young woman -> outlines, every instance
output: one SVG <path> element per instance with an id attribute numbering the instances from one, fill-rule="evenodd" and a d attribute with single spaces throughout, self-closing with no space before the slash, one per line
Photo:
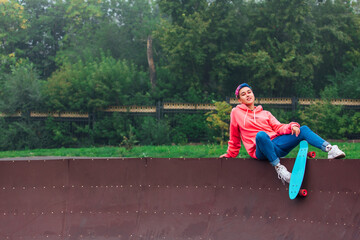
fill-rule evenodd
<path id="1" fill-rule="evenodd" d="M 345 153 L 339 149 L 336 145 L 333 146 L 313 132 L 308 126 L 301 126 L 295 122 L 291 122 L 288 124 L 282 124 L 268 111 L 263 110 L 262 105 L 254 106 L 255 97 L 251 88 L 247 83 L 243 83 L 236 88 L 235 95 L 240 104 L 233 108 L 231 113 L 230 128 L 230 139 L 228 143 L 228 148 L 227 153 L 219 157 L 233 158 L 237 156 L 241 147 L 241 140 L 250 157 L 262 160 L 268 160 L 274 166 L 279 178 L 283 181 L 290 182 L 291 173 L 284 166 L 280 164 L 280 158 L 285 156 L 303 140 L 306 140 L 309 144 L 322 150 L 328 153 L 328 158 L 341 158 L 345 157 Z"/>

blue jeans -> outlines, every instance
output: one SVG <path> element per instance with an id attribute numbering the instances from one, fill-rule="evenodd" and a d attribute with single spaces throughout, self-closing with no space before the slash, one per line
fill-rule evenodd
<path id="1" fill-rule="evenodd" d="M 280 161 L 279 157 L 284 157 L 293 149 L 303 140 L 305 140 L 311 145 L 324 151 L 326 147 L 329 143 L 320 137 L 312 131 L 309 127 L 305 126 L 300 126 L 300 133 L 298 137 L 290 134 L 286 135 L 282 135 L 275 138 L 271 141 L 268 134 L 263 131 L 258 132 L 256 136 L 256 157 L 261 160 L 268 160 L 273 166 L 277 165 Z"/>

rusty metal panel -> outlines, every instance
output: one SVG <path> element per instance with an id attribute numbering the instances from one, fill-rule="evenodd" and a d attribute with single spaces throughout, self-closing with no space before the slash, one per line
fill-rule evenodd
<path id="1" fill-rule="evenodd" d="M 309 194 L 306 198 L 290 200 L 288 196 L 288 188 L 279 181 L 274 169 L 268 163 L 251 159 L 191 159 L 145 158 L 141 159 L 123 158 L 70 158 L 58 159 L 42 157 L 38 159 L 1 159 L 0 164 L 0 239 L 97 239 L 243 239 L 359 239 L 360 235 L 360 160 L 354 159 L 336 160 L 312 159 L 308 161 L 304 185 L 308 188 Z M 291 169 L 295 159 L 284 159 L 282 163 Z"/>
<path id="2" fill-rule="evenodd" d="M 145 174 L 145 159 L 129 159 L 123 158 L 121 159 L 73 159 L 69 161 L 69 183 L 71 187 L 68 199 L 68 214 L 65 224 L 65 228 L 68 239 L 96 239 L 100 238 L 109 239 L 129 239 L 133 234 L 137 232 L 141 193 L 139 186 L 144 182 Z"/>
<path id="3" fill-rule="evenodd" d="M 65 208 L 67 200 L 68 178 L 67 165 L 67 161 L 58 160 L 60 161 L 10 161 L 0 162 L 0 189 L 1 193 L 0 202 L 0 239 L 23 239 L 53 237 L 58 238 L 62 231 L 65 214 Z"/>

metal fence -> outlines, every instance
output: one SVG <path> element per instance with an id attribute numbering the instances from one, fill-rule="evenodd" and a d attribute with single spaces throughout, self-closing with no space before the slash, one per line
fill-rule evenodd
<path id="1" fill-rule="evenodd" d="M 154 106 L 111 106 L 99 112 L 108 113 L 120 113 L 144 115 L 151 115 L 156 116 L 157 119 L 161 119 L 165 113 L 199 113 L 216 110 L 215 104 L 211 103 L 182 103 L 164 102 L 158 101 Z M 278 108 L 295 111 L 297 109 L 302 106 L 308 106 L 312 104 L 324 102 L 323 100 L 317 99 L 293 98 L 256 98 L 255 104 L 267 105 Z M 30 111 L 30 118 L 34 119 L 38 119 L 51 117 L 57 119 L 79 121 L 91 121 L 94 114 L 88 113 L 68 111 L 60 112 L 42 112 Z M 359 110 L 360 108 L 360 99 L 338 99 L 331 101 L 331 104 L 345 106 L 343 107 Z M 23 113 L 19 112 L 11 114 L 0 113 L 0 117 L 6 117 L 15 118 L 23 116 Z M 226 101 L 230 104 L 234 106 L 239 102 L 234 98 L 227 98 Z"/>
<path id="2" fill-rule="evenodd" d="M 177 118 L 183 116 L 175 116 L 178 114 L 195 114 L 200 116 L 190 116 L 196 119 L 207 112 L 216 110 L 215 103 L 193 103 L 159 102 L 152 106 L 112 106 L 102 110 L 93 113 L 69 111 L 57 112 L 41 112 L 33 111 L 24 113 L 20 112 L 12 114 L 0 114 L 0 118 L 4 121 L 4 129 L 11 125 L 7 123 L 11 123 L 21 121 L 34 126 L 37 132 L 45 128 L 44 132 L 55 129 L 60 129 L 65 134 L 85 142 L 91 140 L 93 135 L 98 136 L 99 127 L 105 126 L 111 122 L 110 127 L 114 127 L 111 124 L 115 122 L 119 123 L 124 121 L 125 131 L 127 131 L 128 124 L 138 127 L 143 120 L 138 118 L 148 117 L 157 119 L 158 121 L 165 120 L 172 128 L 177 126 Z M 260 104 L 265 105 L 265 109 L 280 109 L 288 112 L 292 112 L 315 103 L 322 102 L 318 99 L 275 98 L 256 98 L 256 105 Z M 348 109 L 359 111 L 360 107 L 360 99 L 341 99 L 330 102 L 335 105 L 341 105 Z M 206 141 L 209 136 L 205 131 L 202 137 L 194 133 L 195 137 L 186 135 L 188 141 L 193 142 Z M 238 104 L 237 99 L 228 97 L 225 101 L 234 106 Z M 346 136 L 350 139 L 359 139 L 358 133 L 350 136 Z"/>

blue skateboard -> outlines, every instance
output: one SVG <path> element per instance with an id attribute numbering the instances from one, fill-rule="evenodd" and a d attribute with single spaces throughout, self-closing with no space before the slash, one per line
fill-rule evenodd
<path id="1" fill-rule="evenodd" d="M 300 144 L 300 148 L 297 156 L 295 161 L 291 176 L 289 186 L 289 195 L 290 199 L 295 199 L 298 195 L 302 196 L 306 196 L 307 194 L 307 190 L 305 189 L 300 189 L 303 181 L 304 176 L 307 157 L 307 156 L 314 157 L 316 156 L 315 152 L 310 152 L 308 155 L 308 145 L 307 141 L 301 141 Z"/>

